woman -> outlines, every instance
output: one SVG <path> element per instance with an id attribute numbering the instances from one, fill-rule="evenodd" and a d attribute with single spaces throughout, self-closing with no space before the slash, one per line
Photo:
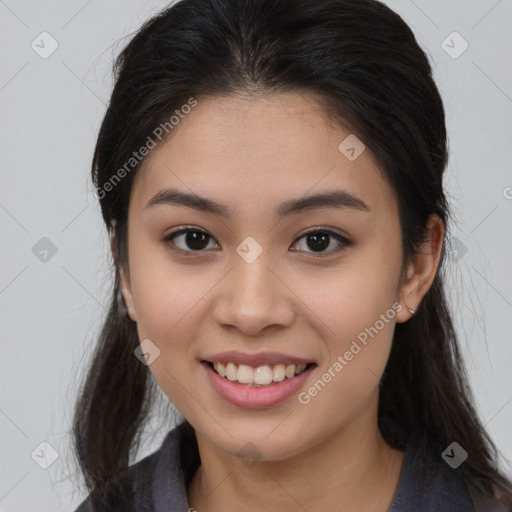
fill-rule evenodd
<path id="1" fill-rule="evenodd" d="M 110 309 L 76 407 L 73 432 L 77 457 L 90 494 L 78 510 L 240 510 L 470 511 L 504 511 L 512 508 L 512 484 L 498 469 L 495 449 L 475 411 L 444 292 L 442 274 L 449 213 L 442 180 L 447 158 L 444 108 L 427 59 L 404 20 L 376 0 L 183 0 L 148 21 L 122 52 L 116 64 L 116 84 L 97 141 L 92 172 L 106 227 L 110 234 L 116 276 Z M 160 449 L 133 466 L 128 465 L 153 404 L 157 385 L 185 419 L 168 433 Z"/>

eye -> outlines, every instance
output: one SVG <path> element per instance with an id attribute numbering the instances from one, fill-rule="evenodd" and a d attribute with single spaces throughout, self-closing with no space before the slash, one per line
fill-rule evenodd
<path id="1" fill-rule="evenodd" d="M 306 244 L 312 251 L 314 257 L 321 257 L 328 256 L 339 251 L 352 244 L 352 242 L 343 236 L 331 230 L 322 228 L 317 228 L 307 232 L 297 239 L 299 241 L 306 238 Z M 209 242 L 215 240 L 213 237 L 204 231 L 193 227 L 187 227 L 180 229 L 165 236 L 161 241 L 168 245 L 172 250 L 179 252 L 191 253 L 195 252 L 199 253 L 208 247 Z M 329 251 L 325 251 L 331 244 L 333 239 L 339 243 L 338 248 Z M 182 247 L 176 241 L 181 240 Z M 296 252 L 299 249 L 291 249 Z"/>
<path id="2" fill-rule="evenodd" d="M 164 237 L 163 242 L 169 245 L 171 249 L 184 252 L 200 252 L 207 247 L 209 241 L 214 239 L 205 232 L 196 228 L 188 227 L 190 228 L 183 228 Z M 183 244 L 185 244 L 185 248 L 179 246 L 175 241 L 181 239 Z M 186 250 L 188 246 L 192 250 Z M 179 248 L 175 249 L 176 245 Z"/>
<path id="3" fill-rule="evenodd" d="M 299 241 L 305 238 L 307 246 L 311 249 L 313 253 L 320 253 L 313 256 L 315 257 L 322 257 L 331 255 L 340 251 L 353 243 L 343 236 L 331 230 L 322 228 L 315 228 L 317 229 L 311 230 L 304 234 L 298 239 Z M 325 251 L 325 249 L 331 244 L 333 238 L 335 240 L 340 244 L 335 250 Z M 295 251 L 296 249 L 291 249 Z"/>

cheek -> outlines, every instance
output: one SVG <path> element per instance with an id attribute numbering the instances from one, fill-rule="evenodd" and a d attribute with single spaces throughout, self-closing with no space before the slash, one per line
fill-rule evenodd
<path id="1" fill-rule="evenodd" d="M 142 257 L 134 257 L 132 288 L 136 302 L 138 335 L 140 340 L 150 339 L 159 351 L 159 356 L 150 364 L 149 369 L 159 386 L 176 408 L 190 421 L 195 421 L 198 413 L 201 394 L 201 390 L 196 388 L 192 377 L 200 368 L 196 356 L 196 340 L 200 339 L 198 315 L 204 315 L 204 298 L 215 281 L 197 271 L 179 269 L 161 258 L 149 255 L 146 259 Z"/>
<path id="2" fill-rule="evenodd" d="M 332 358 L 338 356 L 340 351 L 348 350 L 352 340 L 359 338 L 364 344 L 365 336 L 369 329 L 381 339 L 392 337 L 392 326 L 396 317 L 396 311 L 392 307 L 396 300 L 396 284 L 398 279 L 400 260 L 394 261 L 392 256 L 381 253 L 376 256 L 366 256 L 362 253 L 358 258 L 338 267 L 320 278 L 316 277 L 301 278 L 294 289 L 314 315 L 309 314 L 318 319 L 317 327 L 321 329 L 329 343 Z M 377 334 L 373 329 L 377 322 Z"/>
<path id="3" fill-rule="evenodd" d="M 335 403 L 336 415 L 343 416 L 366 401 L 378 386 L 379 381 L 386 365 L 391 347 L 397 311 L 400 307 L 395 294 L 400 265 L 399 250 L 392 252 L 388 246 L 387 252 L 374 250 L 362 251 L 357 258 L 334 270 L 328 279 L 322 280 L 321 286 L 313 286 L 313 280 L 302 289 L 301 293 L 309 298 L 305 301 L 318 318 L 317 329 L 322 331 L 328 354 L 321 367 L 317 369 L 316 387 L 308 389 L 303 401 L 315 401 L 320 411 L 324 406 L 330 411 Z"/>
<path id="4" fill-rule="evenodd" d="M 359 308 L 347 300 L 345 309 L 332 317 L 333 332 L 327 340 L 329 358 L 316 370 L 316 374 L 309 387 L 299 395 L 299 401 L 309 413 L 312 428 L 323 429 L 327 428 L 335 431 L 365 408 L 378 389 L 379 383 L 388 360 L 391 347 L 395 323 L 396 311 L 392 306 L 397 303 L 386 303 L 379 307 L 374 304 Z"/>
<path id="5" fill-rule="evenodd" d="M 163 274 L 156 280 L 147 279 L 137 285 L 136 293 L 137 301 L 136 305 L 137 315 L 137 322 L 140 328 L 150 334 L 158 340 L 171 339 L 176 338 L 175 334 L 185 328 L 189 328 L 189 320 L 187 316 L 193 315 L 194 307 L 201 301 L 208 289 L 203 280 L 174 275 L 172 279 L 167 279 Z"/>
<path id="6" fill-rule="evenodd" d="M 137 315 L 137 322 L 139 330 L 145 337 L 154 338 L 161 341 L 165 339 L 181 339 L 173 334 L 187 325 L 188 317 L 193 316 L 194 307 L 200 302 L 211 286 L 197 265 L 180 265 L 171 260 L 171 256 L 165 248 L 157 245 L 154 240 L 149 240 L 147 236 L 134 232 L 134 236 L 130 254 L 130 268 L 131 284 Z"/>

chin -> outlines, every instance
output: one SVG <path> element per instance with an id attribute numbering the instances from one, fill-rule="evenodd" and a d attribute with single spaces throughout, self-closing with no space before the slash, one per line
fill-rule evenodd
<path id="1" fill-rule="evenodd" d="M 313 439 L 308 440 L 304 438 L 304 432 L 291 432 L 287 429 L 283 428 L 278 433 L 279 427 L 273 433 L 271 429 L 277 427 L 275 421 L 270 429 L 268 423 L 263 426 L 253 425 L 250 429 L 238 434 L 233 433 L 233 437 L 231 437 L 225 432 L 220 440 L 217 436 L 209 437 L 210 441 L 217 445 L 217 447 L 233 456 L 239 457 L 244 460 L 247 466 L 251 466 L 257 461 L 283 461 L 295 457 L 315 444 Z M 270 435 L 265 436 L 264 432 L 270 432 Z M 229 427 L 225 429 L 229 431 Z"/>

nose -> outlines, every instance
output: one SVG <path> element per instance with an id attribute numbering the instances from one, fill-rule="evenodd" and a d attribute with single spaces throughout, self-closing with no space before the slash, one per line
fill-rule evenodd
<path id="1" fill-rule="evenodd" d="M 293 321 L 295 312 L 294 303 L 294 295 L 290 287 L 275 261 L 270 261 L 264 251 L 256 260 L 249 263 L 235 253 L 233 260 L 233 267 L 217 288 L 217 296 L 213 313 L 215 322 L 223 328 L 236 329 L 246 336 L 260 336 L 266 331 L 283 329 L 290 326 Z"/>

